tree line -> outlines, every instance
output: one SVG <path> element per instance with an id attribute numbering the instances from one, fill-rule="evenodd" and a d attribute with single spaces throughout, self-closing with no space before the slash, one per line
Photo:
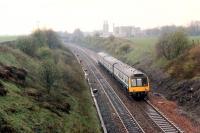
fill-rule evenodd
<path id="1" fill-rule="evenodd" d="M 163 26 L 159 28 L 159 27 L 148 29 L 147 29 L 142 32 L 146 33 L 143 35 L 150 36 L 158 36 L 163 34 L 166 33 L 174 32 L 178 30 L 179 29 L 181 29 L 185 31 L 186 34 L 187 32 L 187 35 L 192 36 L 199 36 L 200 34 L 200 21 L 192 21 L 189 25 L 184 27 L 185 26 L 179 26 L 173 25 Z"/>

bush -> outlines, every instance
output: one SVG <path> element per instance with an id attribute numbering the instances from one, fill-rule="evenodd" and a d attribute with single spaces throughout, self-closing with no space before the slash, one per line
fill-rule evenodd
<path id="1" fill-rule="evenodd" d="M 124 44 L 119 47 L 119 51 L 123 53 L 125 52 L 127 54 L 131 47 L 129 44 Z"/>
<path id="2" fill-rule="evenodd" d="M 46 42 L 49 48 L 53 49 L 57 48 L 61 48 L 61 41 L 57 35 L 53 30 L 49 30 L 45 31 L 45 32 L 47 40 L 47 42 Z"/>
<path id="3" fill-rule="evenodd" d="M 17 39 L 16 44 L 17 48 L 18 48 L 22 51 L 28 55 L 33 56 L 35 56 L 36 46 L 33 41 L 33 38 L 29 36 L 27 37 L 21 37 Z"/>
<path id="4" fill-rule="evenodd" d="M 45 32 L 45 31 L 39 29 L 35 31 L 31 34 L 32 39 L 33 37 L 33 41 L 36 45 L 37 44 L 38 47 L 42 47 L 48 44 L 46 44 L 47 42 L 47 38 Z"/>
<path id="5" fill-rule="evenodd" d="M 200 46 L 199 46 L 192 48 L 189 52 L 190 58 L 194 60 L 196 63 L 196 64 L 200 64 Z"/>
<path id="6" fill-rule="evenodd" d="M 45 85 L 48 92 L 49 94 L 51 90 L 55 84 L 55 83 L 58 79 L 59 75 L 58 77 L 58 73 L 59 73 L 57 68 L 53 61 L 49 60 L 42 62 L 41 67 L 39 71 L 41 73 L 39 73 L 41 80 L 44 84 Z"/>
<path id="7" fill-rule="evenodd" d="M 38 55 L 40 59 L 47 59 L 52 57 L 52 53 L 50 49 L 47 47 L 42 47 L 38 49 L 37 54 Z"/>
<path id="8" fill-rule="evenodd" d="M 179 57 L 175 60 L 171 61 L 167 66 L 168 71 L 173 77 L 186 79 L 195 77 L 196 76 L 200 75 L 200 71 L 199 73 L 200 68 L 199 63 L 200 65 L 200 48 L 199 46 L 191 48 L 188 52 L 187 50 L 183 55 Z"/>
<path id="9" fill-rule="evenodd" d="M 185 50 L 189 47 L 189 43 L 188 39 L 186 35 L 183 31 L 175 31 L 177 32 L 170 33 L 166 33 L 162 35 L 159 39 L 158 43 L 156 44 L 156 48 L 157 54 L 158 56 L 162 56 L 169 60 L 173 59 L 177 57 L 183 53 L 184 53 Z"/>
<path id="10" fill-rule="evenodd" d="M 16 44 L 17 48 L 18 48 L 25 53 L 31 56 L 35 56 L 36 52 L 38 48 L 45 47 L 45 46 L 51 49 L 59 48 L 63 47 L 60 45 L 62 44 L 61 41 L 57 35 L 53 30 L 37 30 L 30 35 L 31 36 L 26 36 L 18 38 L 16 42 L 17 46 Z M 47 49 L 44 51 L 42 51 L 47 53 Z M 40 49 L 43 50 L 45 49 Z"/>
<path id="11" fill-rule="evenodd" d="M 82 43 L 83 39 L 84 39 L 84 35 L 82 31 L 79 29 L 75 29 L 73 33 L 72 40 L 72 42 L 78 43 Z"/>

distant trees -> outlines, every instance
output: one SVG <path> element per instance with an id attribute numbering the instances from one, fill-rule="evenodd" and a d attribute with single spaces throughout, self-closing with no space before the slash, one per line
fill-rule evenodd
<path id="1" fill-rule="evenodd" d="M 200 35 L 200 21 L 193 21 L 193 23 L 192 21 L 187 29 L 189 35 L 195 36 Z"/>
<path id="2" fill-rule="evenodd" d="M 160 29 L 158 28 L 153 28 L 149 29 L 146 29 L 144 32 L 146 36 L 158 36 L 160 33 Z"/>
<path id="3" fill-rule="evenodd" d="M 182 26 L 170 25 L 166 25 L 161 27 L 157 27 L 148 29 L 141 31 L 143 32 L 145 36 L 157 36 L 161 35 L 165 33 L 169 33 L 174 32 L 181 28 L 182 29 L 184 29 L 188 35 L 193 36 L 199 36 L 200 34 L 200 21 L 193 21 L 187 26 Z"/>
<path id="4" fill-rule="evenodd" d="M 178 56 L 184 52 L 189 45 L 189 43 L 188 39 L 186 35 L 182 30 L 177 30 L 179 31 L 174 31 L 176 32 L 162 34 L 160 38 L 159 39 L 158 43 L 156 45 L 156 51 L 158 56 L 162 56 L 169 60 L 170 60 L 177 57 Z"/>
<path id="5" fill-rule="evenodd" d="M 167 26 L 163 26 L 159 28 L 158 27 L 149 29 L 147 29 L 144 31 L 146 36 L 157 36 L 161 35 L 165 33 L 171 33 L 177 31 L 179 29 L 184 29 L 184 27 L 172 25 L 165 25 Z"/>
<path id="6" fill-rule="evenodd" d="M 46 37 L 46 44 L 47 44 L 49 48 L 53 49 L 56 48 L 60 48 L 61 47 L 61 43 L 62 43 L 60 39 L 56 33 L 52 30 L 46 30 L 45 32 L 44 30 Z"/>
<path id="7" fill-rule="evenodd" d="M 84 37 L 84 36 L 83 32 L 79 29 L 75 29 L 72 35 L 72 41 L 76 43 L 79 43 L 83 41 Z"/>

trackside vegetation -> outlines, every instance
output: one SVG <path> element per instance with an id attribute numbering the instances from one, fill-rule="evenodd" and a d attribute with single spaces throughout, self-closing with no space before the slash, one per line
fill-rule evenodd
<path id="1" fill-rule="evenodd" d="M 37 30 L 30 35 L 21 37 L 16 40 L 13 45 L 0 45 L 0 90 L 5 89 L 7 93 L 1 96 L 0 97 L 0 132 L 27 133 L 37 132 L 38 133 L 47 133 L 45 132 L 54 133 L 93 132 L 97 133 L 101 131 L 98 118 L 90 96 L 90 93 L 86 82 L 84 79 L 84 75 L 78 63 L 72 53 L 62 45 L 62 43 L 56 33 L 51 30 Z"/>

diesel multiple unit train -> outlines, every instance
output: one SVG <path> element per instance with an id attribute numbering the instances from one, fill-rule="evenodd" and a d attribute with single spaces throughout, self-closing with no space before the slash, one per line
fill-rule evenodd
<path id="1" fill-rule="evenodd" d="M 136 97 L 145 97 L 150 90 L 149 84 L 149 80 L 145 73 L 140 72 L 142 71 L 137 70 L 130 66 L 109 55 L 103 52 L 99 52 L 101 53 L 98 53 L 98 63 L 101 65 L 114 76 L 114 78 L 118 80 L 123 86 L 127 91 L 130 94 Z"/>

